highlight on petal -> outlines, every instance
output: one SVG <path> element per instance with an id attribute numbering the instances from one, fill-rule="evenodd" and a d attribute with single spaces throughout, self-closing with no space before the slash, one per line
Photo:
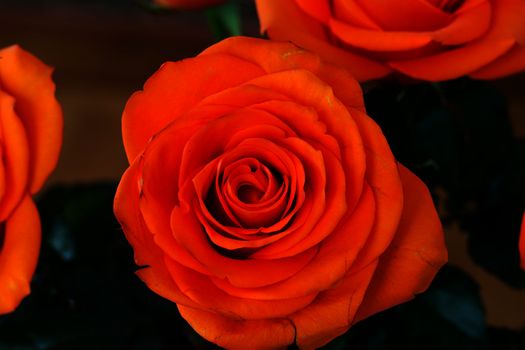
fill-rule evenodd
<path id="1" fill-rule="evenodd" d="M 36 207 L 29 196 L 26 196 L 12 213 L 7 220 L 2 223 L 2 227 L 4 238 L 0 250 L 0 314 L 11 312 L 17 307 L 23 298 L 29 294 L 30 290 L 30 283 L 38 260 L 41 237 L 40 221 Z"/>

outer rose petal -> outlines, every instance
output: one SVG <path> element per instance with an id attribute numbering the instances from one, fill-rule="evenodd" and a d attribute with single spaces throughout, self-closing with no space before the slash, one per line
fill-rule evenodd
<path id="1" fill-rule="evenodd" d="M 414 78 L 432 81 L 441 81 L 455 78 L 475 71 L 492 62 L 506 53 L 516 42 L 512 39 L 489 40 L 485 39 L 474 44 L 461 47 L 457 49 L 448 51 L 435 55 L 411 60 L 391 62 L 388 64 L 394 69 Z"/>
<path id="2" fill-rule="evenodd" d="M 262 31 L 267 33 L 272 39 L 289 40 L 300 46 L 316 52 L 328 61 L 344 66 L 361 81 L 380 78 L 395 70 L 413 78 L 431 81 L 442 81 L 466 75 L 482 79 L 496 78 L 514 73 L 525 69 L 525 54 L 522 50 L 525 45 L 525 0 L 467 0 L 452 13 L 447 13 L 439 3 L 426 0 L 404 0 L 399 3 L 380 0 L 335 0 L 329 8 L 327 0 L 256 0 Z M 387 66 L 392 69 L 383 69 Z"/>
<path id="3" fill-rule="evenodd" d="M 171 278 L 164 262 L 164 256 L 159 248 L 153 241 L 153 237 L 147 229 L 139 211 L 138 202 L 141 191 L 139 179 L 137 174 L 138 160 L 124 173 L 116 193 L 114 204 L 114 212 L 121 225 L 128 240 L 134 248 L 135 258 L 137 265 L 145 267 L 137 272 L 138 276 L 154 291 L 158 294 L 174 302 L 192 306 L 195 304 L 181 292 Z"/>
<path id="4" fill-rule="evenodd" d="M 421 180 L 400 164 L 399 171 L 403 183 L 404 197 L 404 209 L 397 233 L 389 248 L 379 259 L 379 264 L 358 312 L 356 318 L 356 322 L 385 309 L 409 300 L 415 295 L 426 290 L 439 269 L 447 260 L 447 252 L 441 225 L 428 190 Z"/>
<path id="5" fill-rule="evenodd" d="M 15 102 L 13 98 L 5 93 L 0 88 L 0 139 L 2 139 L 3 144 L 1 148 L 4 182 L 4 187 L 3 191 L 0 195 L 0 221 L 4 221 L 11 214 L 13 209 L 17 206 L 27 190 L 27 184 L 29 172 L 29 153 L 26 133 L 22 122 L 16 113 L 14 109 Z"/>
<path id="6" fill-rule="evenodd" d="M 525 45 L 523 46 L 515 45 L 508 53 L 501 58 L 483 67 L 469 76 L 473 78 L 478 79 L 493 79 L 503 77 L 525 69 Z"/>
<path id="7" fill-rule="evenodd" d="M 219 345 L 227 349 L 284 349 L 289 345 L 294 344 L 295 331 L 293 323 L 290 320 L 284 319 L 251 320 L 247 321 L 232 319 L 213 313 L 190 308 L 178 305 L 180 313 L 197 332 L 206 339 Z"/>
<path id="8" fill-rule="evenodd" d="M 521 267 L 524 271 L 525 269 L 525 213 L 523 213 L 523 218 L 521 222 L 520 242 L 520 247 Z"/>
<path id="9" fill-rule="evenodd" d="M 261 30 L 268 33 L 271 38 L 275 40 L 290 40 L 300 47 L 304 47 L 317 53 L 327 61 L 333 63 L 343 66 L 348 69 L 357 80 L 362 81 L 384 77 L 390 72 L 390 69 L 382 64 L 337 47 L 328 42 L 326 36 L 324 29 L 319 23 L 305 15 L 292 0 L 257 0 L 256 3 L 261 24 Z"/>
<path id="10" fill-rule="evenodd" d="M 62 127 L 63 123 L 61 108 L 54 96 L 55 86 L 50 77 L 52 69 L 30 54 L 17 46 L 12 46 L 0 51 L 0 88 L 15 98 L 15 109 L 23 123 L 27 133 L 31 158 L 29 188 L 30 192 L 34 193 L 38 191 L 47 177 L 56 166 L 62 141 Z"/>
<path id="11" fill-rule="evenodd" d="M 137 92 L 128 100 L 122 118 L 122 129 L 124 145 L 130 164 L 134 159 L 144 148 L 149 139 L 163 128 L 171 121 L 186 112 L 205 97 L 239 84 L 265 73 L 258 66 L 232 56 L 222 54 L 203 58 L 199 60 L 192 59 L 166 63 L 145 83 L 143 91 Z M 185 84 L 172 84 L 175 80 Z M 234 70 L 235 74 L 231 74 Z"/>
<path id="12" fill-rule="evenodd" d="M 386 31 L 403 31 L 420 32 L 434 30 L 447 25 L 451 21 L 452 16 L 431 5 L 427 0 L 411 0 L 395 1 L 373 0 L 348 0 L 346 1 L 356 3 L 379 24 L 382 29 Z"/>
<path id="13" fill-rule="evenodd" d="M 218 5 L 226 0 L 153 0 L 156 4 L 161 6 L 182 9 L 195 9 L 204 7 L 209 6 Z"/>
<path id="14" fill-rule="evenodd" d="M 377 261 L 356 272 L 349 271 L 343 278 L 341 282 L 332 288 L 321 294 L 312 305 L 296 313 L 291 316 L 297 330 L 296 341 L 297 345 L 302 349 L 313 349 L 324 345 L 334 338 L 344 333 L 352 324 L 359 307 L 363 301 L 366 291 L 377 265 Z M 319 326 L 321 323 L 323 326 L 321 331 Z"/>
<path id="15" fill-rule="evenodd" d="M 14 310 L 25 296 L 29 294 L 30 290 L 30 282 L 37 263 L 41 238 L 40 222 L 37 210 L 30 197 L 26 196 L 5 223 L 5 240 L 0 251 L 0 314 L 8 313 Z"/>

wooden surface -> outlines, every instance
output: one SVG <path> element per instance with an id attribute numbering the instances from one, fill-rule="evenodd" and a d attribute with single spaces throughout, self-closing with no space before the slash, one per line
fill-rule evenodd
<path id="1" fill-rule="evenodd" d="M 193 56 L 215 41 L 208 29 L 205 16 L 201 13 L 180 13 L 154 15 L 128 1 L 18 1 L 2 0 L 0 4 L 0 47 L 17 43 L 56 68 L 54 76 L 57 84 L 57 95 L 64 109 L 65 129 L 62 157 L 49 183 L 74 183 L 98 180 L 117 180 L 127 166 L 121 143 L 120 122 L 121 113 L 127 99 L 133 91 L 139 90 L 144 82 L 164 61 Z M 488 320 L 492 325 L 519 328 L 525 327 L 525 292 L 516 291 L 500 282 L 473 263 L 466 253 L 465 237 L 455 232 L 447 232 L 451 263 L 468 271 L 481 284 L 483 296 L 486 302 Z M 507 96 L 516 134 L 525 137 L 525 73 L 514 77 L 500 80 L 495 83 Z M 250 33 L 256 33 L 256 21 L 245 23 Z"/>

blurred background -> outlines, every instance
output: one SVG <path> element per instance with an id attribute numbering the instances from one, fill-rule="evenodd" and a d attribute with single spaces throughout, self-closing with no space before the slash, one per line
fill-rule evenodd
<path id="1" fill-rule="evenodd" d="M 0 0 L 0 47 L 18 44 L 55 68 L 54 79 L 57 86 L 57 97 L 64 109 L 64 141 L 60 161 L 47 186 L 49 189 L 58 184 L 76 185 L 97 182 L 117 182 L 127 165 L 121 141 L 120 123 L 121 113 L 129 96 L 141 87 L 148 77 L 164 62 L 193 56 L 218 40 L 208 25 L 208 16 L 203 12 L 180 12 L 156 11 L 139 2 L 120 0 Z M 490 326 L 507 329 L 521 330 L 525 328 L 525 290 L 513 287 L 474 262 L 468 251 L 468 236 L 453 222 L 447 225 L 447 238 L 450 254 L 450 265 L 458 267 L 465 271 L 478 283 L 487 322 Z M 502 95 L 506 104 L 513 135 L 517 138 L 525 138 L 525 75 L 524 73 L 489 83 Z M 254 8 L 247 0 L 241 8 L 243 35 L 258 36 L 258 24 Z M 127 252 L 130 259 L 127 263 L 132 264 L 131 252 Z M 134 278 L 129 266 L 130 278 Z M 94 258 L 99 254 L 94 250 Z"/>

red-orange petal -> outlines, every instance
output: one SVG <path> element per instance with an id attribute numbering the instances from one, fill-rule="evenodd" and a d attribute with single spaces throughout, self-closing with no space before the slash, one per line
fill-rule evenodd
<path id="1" fill-rule="evenodd" d="M 334 18 L 335 18 L 351 25 L 365 29 L 381 30 L 381 28 L 363 9 L 356 1 L 340 0 L 333 0 Z"/>
<path id="2" fill-rule="evenodd" d="M 260 320 L 246 320 L 232 319 L 215 313 L 177 305 L 183 318 L 204 338 L 227 349 L 237 350 L 250 349 L 258 350 L 267 349 L 285 349 L 294 343 L 295 337 L 295 329 L 293 323 L 289 320 L 284 318 Z"/>
<path id="3" fill-rule="evenodd" d="M 243 288 L 254 288 L 273 284 L 286 279 L 294 275 L 306 265 L 315 257 L 317 250 L 315 247 L 293 257 L 271 260 L 261 260 L 251 259 L 241 260 L 229 258 L 219 253 L 211 246 L 203 229 L 200 223 L 195 217 L 193 213 L 188 213 L 180 208 L 176 207 L 172 212 L 171 220 L 173 235 L 179 244 L 184 248 L 203 265 L 217 277 L 222 278 L 227 278 L 229 282 L 238 287 Z M 256 275 L 253 271 L 257 271 Z"/>
<path id="4" fill-rule="evenodd" d="M 298 46 L 315 52 L 322 57 L 325 61 L 337 64 L 342 66 L 349 70 L 352 75 L 359 81 L 363 81 L 383 77 L 392 71 L 384 65 L 359 55 L 355 54 L 331 44 L 328 40 L 324 26 L 300 10 L 293 0 L 257 0 L 256 3 L 260 20 L 262 32 L 267 32 L 270 37 L 275 40 L 291 41 Z"/>
<path id="5" fill-rule="evenodd" d="M 41 233 L 40 222 L 37 209 L 29 196 L 25 196 L 24 198 L 5 223 L 5 235 L 3 246 L 0 251 L 0 314 L 11 312 L 18 306 L 22 299 L 30 293 L 30 283 L 38 260 L 41 237 Z"/>
<path id="6" fill-rule="evenodd" d="M 475 79 L 491 79 L 500 78 L 525 70 L 525 46 L 521 46 L 517 43 L 508 53 L 469 75 Z"/>
<path id="7" fill-rule="evenodd" d="M 329 20 L 329 27 L 333 34 L 345 43 L 352 46 L 365 50 L 376 51 L 401 51 L 418 49 L 424 47 L 432 41 L 432 37 L 427 33 L 423 32 L 395 31 L 382 31 L 363 29 L 349 25 L 336 19 Z"/>
<path id="8" fill-rule="evenodd" d="M 327 20 L 331 17 L 331 12 L 330 5 L 328 0 L 319 0 L 315 1 L 307 0 L 295 0 L 296 4 L 306 13 L 320 22 L 327 23 Z"/>
<path id="9" fill-rule="evenodd" d="M 300 48 L 288 42 L 280 42 L 249 38 L 245 37 L 232 37 L 218 43 L 205 50 L 201 55 L 206 55 L 216 53 L 225 53 L 254 63 L 258 65 L 268 73 L 275 73 L 286 70 L 294 70 L 300 67 L 313 73 L 326 83 L 333 88 L 334 92 L 339 99 L 344 102 L 346 106 L 364 110 L 364 103 L 362 93 L 360 86 L 353 76 L 346 70 L 340 67 L 324 63 L 319 59 L 318 55 Z"/>
<path id="10" fill-rule="evenodd" d="M 15 99 L 0 89 L 0 133 L 3 145 L 1 147 L 3 172 L 5 187 L 1 197 L 0 206 L 0 221 L 4 221 L 10 215 L 12 211 L 19 203 L 24 195 L 28 190 L 29 164 L 29 154 L 28 143 L 25 128 L 15 110 Z"/>
<path id="11" fill-rule="evenodd" d="M 468 75 L 493 61 L 505 54 L 515 43 L 514 39 L 510 39 L 490 40 L 484 39 L 472 44 L 424 58 L 402 61 L 389 62 L 388 65 L 394 69 L 414 78 L 431 81 L 440 81 L 454 79 L 464 75 Z"/>
<path id="12" fill-rule="evenodd" d="M 352 115 L 354 119 L 359 127 L 363 142 L 366 146 L 366 156 L 367 166 L 366 181 L 371 188 L 374 194 L 376 210 L 375 211 L 375 223 L 372 231 L 361 251 L 358 260 L 354 263 L 360 266 L 365 266 L 375 259 L 386 250 L 394 236 L 402 213 L 403 201 L 404 202 L 402 184 L 398 170 L 397 163 L 381 130 L 377 124 L 369 117 L 365 114 L 359 111 L 353 111 Z"/>
<path id="13" fill-rule="evenodd" d="M 395 237 L 387 251 L 379 259 L 379 264 L 356 317 L 356 322 L 378 312 L 411 299 L 414 295 L 422 292 L 427 289 L 440 267 L 447 262 L 447 253 L 440 221 L 428 190 L 422 181 L 400 164 L 399 171 L 403 183 L 404 199 L 403 214 Z"/>
<path id="14" fill-rule="evenodd" d="M 329 341 L 342 334 L 352 325 L 356 314 L 362 302 L 377 265 L 377 260 L 358 271 L 348 272 L 336 286 L 320 294 L 316 300 L 309 306 L 291 315 L 291 319 L 296 327 L 296 344 L 302 349 L 316 349 L 328 343 Z"/>
<path id="15" fill-rule="evenodd" d="M 143 91 L 134 93 L 128 101 L 122 116 L 122 133 L 127 156 L 130 163 L 144 148 L 149 139 L 155 134 L 159 132 L 173 120 L 181 116 L 204 98 L 227 88 L 238 85 L 264 73 L 259 67 L 247 61 L 228 55 L 201 56 L 180 61 L 164 63 L 158 71 L 145 83 Z M 230 73 L 235 70 L 235 74 Z"/>
<path id="16" fill-rule="evenodd" d="M 451 21 L 452 16 L 431 5 L 427 0 L 413 0 L 393 1 L 375 0 L 346 0 L 350 2 L 355 2 L 385 31 L 403 31 L 418 32 L 431 31 L 445 26 Z"/>
<path id="17" fill-rule="evenodd" d="M 489 28 L 491 23 L 491 16 L 492 12 L 490 3 L 485 2 L 463 13 L 457 15 L 455 19 L 447 26 L 430 34 L 435 41 L 447 45 L 454 45 L 467 44 L 469 42 L 479 38 L 485 34 Z"/>
<path id="18" fill-rule="evenodd" d="M 52 69 L 30 54 L 17 46 L 12 46 L 0 51 L 1 62 L 0 67 L 0 88 L 15 98 L 15 110 L 25 126 L 31 157 L 29 187 L 31 193 L 37 192 L 40 188 L 57 163 L 62 141 L 62 110 L 54 96 L 55 86 L 51 79 Z"/>
<path id="19" fill-rule="evenodd" d="M 374 223 L 375 208 L 374 197 L 371 190 L 368 186 L 363 190 L 363 195 L 353 213 L 346 218 L 344 222 L 323 241 L 315 258 L 301 270 L 289 278 L 279 283 L 263 287 L 246 289 L 238 288 L 222 280 L 214 278 L 213 282 L 220 288 L 232 295 L 249 298 L 266 300 L 267 299 L 277 299 L 297 297 L 328 289 L 336 284 L 346 273 L 352 265 L 367 239 Z"/>
<path id="20" fill-rule="evenodd" d="M 173 281 L 165 265 L 164 258 L 164 254 L 153 240 L 153 236 L 148 230 L 140 213 L 138 201 L 141 190 L 141 184 L 138 174 L 138 167 L 140 162 L 137 161 L 125 172 L 118 187 L 114 202 L 114 211 L 117 218 L 122 227 L 127 239 L 133 248 L 136 264 L 142 267 L 137 274 L 148 286 L 152 290 L 158 294 L 174 302 L 191 306 L 196 304 L 184 295 Z"/>
<path id="21" fill-rule="evenodd" d="M 182 292 L 199 305 L 199 308 L 220 314 L 235 319 L 253 320 L 286 317 L 294 312 L 308 306 L 316 297 L 317 293 L 292 298 L 271 300 L 251 299 L 233 296 L 220 289 L 206 276 L 185 267 L 173 260 L 167 258 L 166 263 L 173 279 Z"/>

